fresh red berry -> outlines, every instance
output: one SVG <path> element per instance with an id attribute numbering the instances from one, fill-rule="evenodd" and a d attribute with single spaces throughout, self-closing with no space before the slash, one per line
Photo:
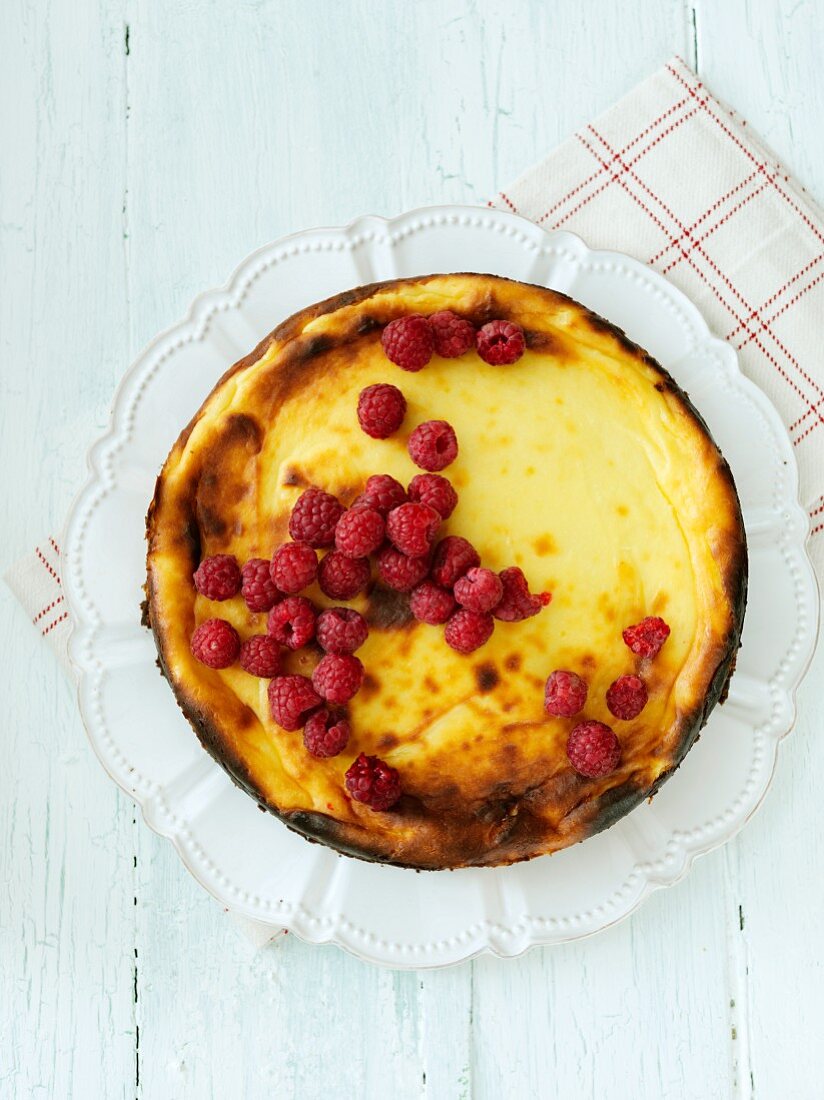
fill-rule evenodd
<path id="1" fill-rule="evenodd" d="M 348 600 L 353 598 L 368 584 L 370 577 L 370 566 L 367 558 L 351 558 L 336 550 L 331 550 L 320 562 L 318 579 L 321 590 L 331 599 Z"/>
<path id="2" fill-rule="evenodd" d="M 453 358 L 461 356 L 475 345 L 475 329 L 471 322 L 459 316 L 450 310 L 442 310 L 429 316 L 429 322 L 432 328 L 434 340 L 434 350 L 436 354 L 444 358 Z"/>
<path id="3" fill-rule="evenodd" d="M 203 559 L 193 575 L 194 584 L 199 593 L 210 600 L 223 601 L 236 595 L 241 588 L 242 580 L 241 572 L 236 559 L 233 555 L 220 554 Z"/>
<path id="4" fill-rule="evenodd" d="M 271 680 L 268 687 L 268 697 L 271 715 L 275 722 L 285 730 L 292 731 L 299 729 L 304 723 L 308 714 L 322 705 L 322 701 L 314 689 L 310 680 L 303 675 L 288 675 L 277 677 Z"/>
<path id="5" fill-rule="evenodd" d="M 623 640 L 633 653 L 643 658 L 655 658 L 670 634 L 670 628 L 663 619 L 656 617 L 647 617 L 640 622 L 625 629 L 622 634 Z"/>
<path id="6" fill-rule="evenodd" d="M 503 593 L 503 585 L 497 574 L 486 568 L 476 567 L 468 570 L 466 574 L 457 580 L 454 587 L 454 596 L 458 603 L 472 611 L 481 612 L 491 612 L 501 600 Z"/>
<path id="7" fill-rule="evenodd" d="M 408 557 L 392 545 L 386 545 L 378 554 L 376 558 L 376 564 L 379 576 L 385 585 L 392 589 L 402 592 L 409 591 L 422 581 L 429 571 L 430 561 L 429 556 L 417 557 Z"/>
<path id="8" fill-rule="evenodd" d="M 352 608 L 331 608 L 321 612 L 317 621 L 316 635 L 318 643 L 327 653 L 344 654 L 353 653 L 365 642 L 368 635 L 368 627 L 364 617 Z"/>
<path id="9" fill-rule="evenodd" d="M 352 798 L 369 806 L 372 810 L 383 811 L 388 810 L 395 805 L 401 796 L 402 790 L 398 771 L 379 758 L 361 753 L 345 774 L 345 785 Z"/>
<path id="10" fill-rule="evenodd" d="M 314 638 L 316 629 L 316 609 L 310 600 L 301 596 L 290 596 L 275 606 L 269 613 L 267 627 L 268 633 L 280 644 L 292 650 L 300 649 Z"/>
<path id="11" fill-rule="evenodd" d="M 621 755 L 621 747 L 617 737 L 610 727 L 600 722 L 591 720 L 583 722 L 575 726 L 569 735 L 566 748 L 567 755 L 574 769 L 580 774 L 588 778 L 600 778 L 613 772 L 618 765 Z"/>
<path id="12" fill-rule="evenodd" d="M 611 713 L 616 717 L 623 720 L 631 720 L 638 716 L 644 708 L 648 700 L 648 691 L 642 679 L 636 675 L 625 675 L 618 678 L 611 684 L 606 693 L 606 702 Z"/>
<path id="13" fill-rule="evenodd" d="M 470 569 L 480 565 L 480 556 L 468 540 L 460 536 L 447 536 L 436 545 L 431 571 L 432 579 L 440 586 L 451 590 L 458 579 Z"/>
<path id="14" fill-rule="evenodd" d="M 385 326 L 381 336 L 381 343 L 387 358 L 406 371 L 416 372 L 422 369 L 431 359 L 434 348 L 434 338 L 432 328 L 428 320 L 419 314 L 411 314 L 394 320 Z"/>
<path id="15" fill-rule="evenodd" d="M 524 330 L 519 325 L 503 320 L 495 320 L 481 327 L 477 334 L 476 345 L 479 356 L 486 362 L 492 365 L 507 365 L 515 362 L 523 355 L 525 348 Z"/>
<path id="16" fill-rule="evenodd" d="M 232 665 L 237 658 L 240 650 L 240 638 L 232 625 L 223 619 L 214 618 L 204 621 L 194 632 L 191 639 L 191 651 L 197 660 L 213 669 L 221 669 Z"/>
<path id="17" fill-rule="evenodd" d="M 433 625 L 437 625 L 445 623 L 456 609 L 456 604 L 452 593 L 430 581 L 424 581 L 412 590 L 409 604 L 411 612 L 417 620 Z"/>
<path id="18" fill-rule="evenodd" d="M 415 476 L 410 483 L 408 489 L 408 494 L 410 501 L 427 505 L 439 513 L 443 520 L 449 519 L 458 502 L 458 495 L 451 483 L 441 475 L 433 473 L 423 473 Z"/>
<path id="19" fill-rule="evenodd" d="M 560 717 L 571 717 L 579 713 L 584 707 L 588 692 L 588 687 L 585 681 L 576 673 L 566 670 L 556 670 L 551 673 L 546 682 L 545 691 L 545 710 L 547 714 Z"/>
<path id="20" fill-rule="evenodd" d="M 303 734 L 304 745 L 309 753 L 316 758 L 329 758 L 338 755 L 347 745 L 351 731 L 350 723 L 345 715 L 333 712 L 324 706 L 310 715 L 305 724 Z"/>
<path id="21" fill-rule="evenodd" d="M 278 674 L 280 666 L 280 648 L 276 640 L 268 635 L 254 635 L 243 642 L 240 649 L 239 660 L 240 665 L 246 672 L 259 677 L 272 678 Z"/>
<path id="22" fill-rule="evenodd" d="M 312 672 L 312 683 L 314 688 L 323 698 L 332 703 L 341 704 L 348 702 L 359 690 L 363 680 L 364 670 L 361 661 L 352 654 L 326 654 Z"/>
<path id="23" fill-rule="evenodd" d="M 313 583 L 316 577 L 318 568 L 317 553 L 307 542 L 291 542 L 280 546 L 273 555 L 270 572 L 271 578 L 278 590 L 287 595 L 295 595 Z"/>
<path id="24" fill-rule="evenodd" d="M 392 435 L 400 426 L 406 414 L 407 403 L 403 393 L 396 386 L 385 383 L 379 383 L 367 387 L 361 391 L 358 402 L 357 413 L 360 426 L 365 433 L 374 439 L 385 439 Z"/>
<path id="25" fill-rule="evenodd" d="M 344 509 L 336 498 L 323 490 L 312 487 L 303 492 L 294 505 L 289 522 L 289 535 L 297 542 L 305 542 L 314 548 L 321 548 L 333 545 L 336 525 Z"/>
<path id="26" fill-rule="evenodd" d="M 264 612 L 270 610 L 282 595 L 271 580 L 270 569 L 270 563 L 267 559 L 254 558 L 245 562 L 241 570 L 242 580 L 241 593 L 249 610 L 253 612 Z"/>
<path id="27" fill-rule="evenodd" d="M 363 505 L 349 510 L 343 514 L 338 522 L 335 533 L 335 548 L 350 558 L 363 558 L 374 552 L 383 543 L 385 530 L 384 517 L 375 509 Z"/>
<path id="28" fill-rule="evenodd" d="M 462 607 L 452 615 L 445 625 L 445 640 L 450 647 L 463 654 L 471 653 L 486 643 L 492 635 L 494 627 L 494 621 L 491 615 L 472 611 Z"/>
<path id="29" fill-rule="evenodd" d="M 436 510 L 424 504 L 410 502 L 400 506 L 389 513 L 386 523 L 386 533 L 389 539 L 402 553 L 412 557 L 419 557 L 429 553 L 441 522 L 441 517 Z"/>
<path id="30" fill-rule="evenodd" d="M 458 455 L 458 441 L 454 430 L 446 421 L 432 420 L 423 423 L 413 430 L 408 441 L 408 451 L 413 461 L 419 468 L 433 472 L 439 471 L 450 465 Z"/>
<path id="31" fill-rule="evenodd" d="M 392 509 L 407 501 L 407 495 L 402 485 L 394 478 L 387 474 L 371 475 L 367 480 L 363 491 L 351 507 L 367 506 L 377 510 L 384 518 Z"/>
<path id="32" fill-rule="evenodd" d="M 499 577 L 503 585 L 503 596 L 493 612 L 496 619 L 509 622 L 520 621 L 535 615 L 551 602 L 551 594 L 547 592 L 536 595 L 530 593 L 526 579 L 521 569 L 513 566 L 500 572 Z"/>

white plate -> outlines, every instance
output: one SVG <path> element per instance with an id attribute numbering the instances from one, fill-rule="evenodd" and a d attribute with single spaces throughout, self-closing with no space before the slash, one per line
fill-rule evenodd
<path id="1" fill-rule="evenodd" d="M 198 297 L 185 321 L 155 339 L 128 371 L 116 395 L 110 429 L 90 452 L 91 477 L 72 510 L 66 536 L 64 584 L 74 626 L 69 652 L 79 674 L 79 702 L 90 740 L 108 772 L 140 805 L 148 825 L 173 841 L 190 872 L 224 905 L 252 917 L 283 925 L 310 942 L 334 942 L 365 959 L 395 967 L 431 967 L 454 963 L 486 950 L 505 956 L 596 932 L 628 915 L 654 888 L 671 884 L 685 873 L 694 858 L 730 838 L 755 811 L 771 780 L 779 742 L 793 725 L 795 691 L 814 649 L 818 611 L 816 583 L 805 549 L 809 521 L 797 501 L 797 472 L 791 444 L 777 414 L 763 394 L 741 374 L 731 346 L 713 338 L 693 305 L 659 275 L 624 255 L 592 251 L 569 232 L 549 233 L 511 214 L 476 208 L 437 206 L 390 219 L 364 217 L 346 227 L 305 231 L 262 248 L 243 262 L 225 288 Z M 750 553 L 750 596 L 739 660 L 728 702 L 715 710 L 700 741 L 658 795 L 605 832 L 563 852 L 508 868 L 420 873 L 360 862 L 304 840 L 255 805 L 202 749 L 156 667 L 153 640 L 138 621 L 144 574 L 144 518 L 157 473 L 177 436 L 224 370 L 292 312 L 339 291 L 374 280 L 456 270 L 498 273 L 564 291 L 621 327 L 666 367 L 690 394 L 732 466 L 743 506 Z"/>

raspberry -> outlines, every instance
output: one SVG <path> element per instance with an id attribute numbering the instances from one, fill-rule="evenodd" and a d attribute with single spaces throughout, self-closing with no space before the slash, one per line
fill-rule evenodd
<path id="1" fill-rule="evenodd" d="M 387 545 L 377 554 L 376 561 L 378 573 L 381 579 L 388 587 L 401 592 L 409 591 L 421 582 L 429 572 L 430 560 L 428 556 L 420 557 L 408 557 L 393 546 Z"/>
<path id="2" fill-rule="evenodd" d="M 369 806 L 372 810 L 385 811 L 395 805 L 401 796 L 402 791 L 398 771 L 378 758 L 361 753 L 345 774 L 345 785 L 352 798 Z"/>
<path id="3" fill-rule="evenodd" d="M 193 575 L 194 584 L 199 593 L 210 600 L 223 601 L 236 595 L 240 589 L 242 581 L 241 573 L 235 556 L 222 554 L 204 558 Z"/>
<path id="4" fill-rule="evenodd" d="M 368 628 L 365 618 L 352 608 L 330 608 L 322 612 L 318 618 L 316 631 L 317 641 L 327 653 L 344 654 L 353 653 L 364 643 L 368 635 Z"/>
<path id="5" fill-rule="evenodd" d="M 547 714 L 560 717 L 571 717 L 579 713 L 584 707 L 588 691 L 588 687 L 585 681 L 575 673 L 567 670 L 556 670 L 551 673 L 546 682 L 544 707 Z"/>
<path id="6" fill-rule="evenodd" d="M 240 650 L 240 639 L 234 627 L 224 619 L 213 618 L 205 621 L 194 631 L 191 640 L 191 651 L 197 660 L 211 668 L 216 669 L 226 668 L 234 663 Z"/>
<path id="7" fill-rule="evenodd" d="M 391 542 L 403 553 L 411 557 L 421 557 L 429 552 L 441 522 L 441 517 L 436 510 L 424 504 L 410 502 L 399 506 L 389 513 L 386 523 L 386 533 Z"/>
<path id="8" fill-rule="evenodd" d="M 445 626 L 445 640 L 450 647 L 463 654 L 467 654 L 477 649 L 486 643 L 492 635 L 494 627 L 494 621 L 491 615 L 461 608 L 452 615 Z"/>
<path id="9" fill-rule="evenodd" d="M 492 613 L 498 620 L 511 622 L 521 621 L 538 613 L 551 602 L 551 594 L 547 592 L 536 595 L 530 594 L 527 581 L 521 569 L 513 566 L 498 573 L 503 586 L 503 597 Z"/>
<path id="10" fill-rule="evenodd" d="M 311 714 L 305 724 L 303 734 L 304 745 L 309 753 L 316 758 L 328 758 L 338 755 L 347 745 L 351 731 L 350 723 L 345 715 L 336 714 L 324 707 Z"/>
<path id="11" fill-rule="evenodd" d="M 647 617 L 640 622 L 625 629 L 622 634 L 623 640 L 633 653 L 643 658 L 655 658 L 670 634 L 670 628 L 663 619 L 656 617 Z"/>
<path id="12" fill-rule="evenodd" d="M 426 318 L 418 314 L 412 314 L 394 320 L 386 325 L 381 336 L 381 343 L 387 358 L 406 371 L 416 372 L 422 369 L 431 359 L 434 348 L 434 337 L 431 325 Z"/>
<path id="13" fill-rule="evenodd" d="M 363 680 L 364 670 L 361 661 L 353 655 L 326 654 L 312 672 L 312 686 L 328 702 L 340 704 L 348 702 L 359 690 Z"/>
<path id="14" fill-rule="evenodd" d="M 276 550 L 271 563 L 270 575 L 273 582 L 280 591 L 288 596 L 296 594 L 313 583 L 317 575 L 318 563 L 315 550 L 306 542 L 293 542 L 284 544 Z"/>
<path id="15" fill-rule="evenodd" d="M 338 522 L 335 533 L 335 545 L 337 550 L 351 558 L 363 558 L 375 551 L 383 543 L 385 528 L 384 519 L 376 509 L 360 506 L 344 513 Z"/>
<path id="16" fill-rule="evenodd" d="M 454 430 L 447 422 L 440 420 L 431 420 L 423 423 L 413 430 L 408 441 L 408 451 L 415 465 L 422 469 L 435 472 L 444 469 L 452 463 L 458 454 L 458 443 Z"/>
<path id="17" fill-rule="evenodd" d="M 588 778 L 600 778 L 614 771 L 620 761 L 621 749 L 618 739 L 610 727 L 597 721 L 585 721 L 575 726 L 568 737 L 566 751 L 571 764 L 578 773 Z"/>
<path id="18" fill-rule="evenodd" d="M 491 569 L 475 567 L 471 569 L 455 583 L 454 590 L 455 599 L 464 607 L 477 612 L 490 612 L 500 601 L 503 594 L 503 585 L 499 577 Z"/>
<path id="19" fill-rule="evenodd" d="M 389 511 L 407 501 L 406 492 L 401 484 L 388 474 L 371 475 L 367 480 L 364 490 L 351 507 L 359 507 L 365 505 L 374 509 L 385 517 Z"/>
<path id="20" fill-rule="evenodd" d="M 429 320 L 433 332 L 435 353 L 444 358 L 450 358 L 459 357 L 472 348 L 475 343 L 475 329 L 471 322 L 461 317 L 449 310 L 443 310 L 430 315 Z"/>
<path id="21" fill-rule="evenodd" d="M 473 546 L 465 538 L 458 536 L 447 536 L 436 545 L 431 572 L 432 579 L 443 588 L 452 589 L 458 579 L 470 569 L 480 565 L 480 556 Z"/>
<path id="22" fill-rule="evenodd" d="M 289 522 L 289 533 L 292 539 L 305 542 L 316 549 L 333 545 L 335 527 L 344 509 L 334 496 L 317 488 L 310 488 L 303 492 L 294 505 Z"/>
<path id="23" fill-rule="evenodd" d="M 367 584 L 370 578 L 370 570 L 369 561 L 364 558 L 351 558 L 336 550 L 332 550 L 321 560 L 318 578 L 321 590 L 331 599 L 349 600 L 358 594 Z"/>
<path id="24" fill-rule="evenodd" d="M 358 401 L 357 414 L 360 426 L 365 433 L 374 439 L 385 439 L 392 435 L 400 426 L 406 414 L 407 403 L 403 394 L 394 384 L 378 383 L 367 387 L 361 391 Z"/>
<path id="25" fill-rule="evenodd" d="M 268 687 L 268 697 L 271 715 L 275 722 L 285 730 L 292 731 L 299 729 L 305 722 L 305 716 L 320 706 L 322 701 L 315 691 L 310 680 L 303 675 L 285 675 L 270 680 Z"/>
<path id="26" fill-rule="evenodd" d="M 310 600 L 301 596 L 290 596 L 275 606 L 269 613 L 267 625 L 268 632 L 276 641 L 292 650 L 300 649 L 314 638 L 316 629 L 316 609 Z"/>
<path id="27" fill-rule="evenodd" d="M 455 600 L 450 592 L 429 581 L 425 581 L 412 590 L 410 597 L 410 610 L 416 619 L 431 625 L 436 625 L 445 623 L 456 608 Z"/>
<path id="28" fill-rule="evenodd" d="M 281 596 L 270 576 L 270 563 L 267 559 L 255 558 L 246 561 L 241 569 L 242 581 L 241 593 L 249 610 L 253 612 L 262 612 L 270 610 Z"/>
<path id="29" fill-rule="evenodd" d="M 607 706 L 612 714 L 616 717 L 623 720 L 631 720 L 638 716 L 644 708 L 648 700 L 648 692 L 646 686 L 641 678 L 635 675 L 625 675 L 616 679 L 607 690 L 606 697 Z"/>
<path id="30" fill-rule="evenodd" d="M 525 348 L 525 339 L 523 329 L 518 325 L 502 320 L 495 320 L 481 327 L 477 334 L 476 345 L 479 356 L 487 363 L 493 365 L 507 365 L 515 362 L 523 355 Z"/>
<path id="31" fill-rule="evenodd" d="M 439 513 L 443 520 L 449 519 L 458 502 L 458 495 L 451 483 L 444 477 L 438 474 L 430 473 L 416 475 L 411 481 L 408 488 L 408 496 L 411 501 L 427 505 Z"/>
<path id="32" fill-rule="evenodd" d="M 241 666 L 246 672 L 259 677 L 272 678 L 278 674 L 280 663 L 280 649 L 276 640 L 268 635 L 254 635 L 243 642 L 240 649 L 239 662 Z"/>

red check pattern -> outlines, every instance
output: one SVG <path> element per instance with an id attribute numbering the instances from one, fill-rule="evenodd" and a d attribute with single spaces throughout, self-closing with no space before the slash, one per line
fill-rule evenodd
<path id="1" fill-rule="evenodd" d="M 784 418 L 799 462 L 802 495 L 811 519 L 811 552 L 820 577 L 824 575 L 824 365 L 818 328 L 824 309 L 824 217 L 806 192 L 754 137 L 741 117 L 715 99 L 681 59 L 674 59 L 595 122 L 583 128 L 489 204 L 516 212 L 550 229 L 567 228 L 581 235 L 589 245 L 630 253 L 668 277 L 696 303 L 716 333 L 736 347 L 743 370 L 766 392 Z"/>
<path id="2" fill-rule="evenodd" d="M 51 537 L 34 548 L 33 552 L 14 564 L 5 575 L 4 579 L 29 615 L 36 628 L 52 647 L 63 665 L 68 669 L 69 665 L 66 648 L 70 627 L 69 618 L 62 590 L 60 571 L 60 549 L 56 538 Z"/>

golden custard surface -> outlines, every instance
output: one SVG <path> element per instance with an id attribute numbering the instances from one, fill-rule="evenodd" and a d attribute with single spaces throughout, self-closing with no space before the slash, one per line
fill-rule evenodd
<path id="1" fill-rule="evenodd" d="M 204 744 L 257 799 L 307 835 L 362 856 L 422 867 L 504 863 L 556 850 L 608 825 L 638 802 L 678 765 L 726 684 L 741 630 L 747 558 L 739 507 L 729 470 L 690 404 L 662 369 L 608 324 L 561 294 L 488 276 L 434 276 L 363 288 L 296 315 L 222 379 L 173 449 L 159 479 L 149 518 L 149 613 L 166 675 Z M 286 537 L 290 510 L 302 489 L 315 484 L 350 504 L 372 473 L 389 473 L 405 484 L 417 473 L 405 447 L 412 428 L 426 419 L 446 419 L 456 430 L 461 451 L 445 473 L 458 491 L 460 504 L 440 532 L 468 537 L 492 570 L 521 566 L 533 592 L 552 591 L 551 606 L 522 623 L 497 623 L 491 641 L 468 657 L 448 648 L 441 628 L 415 623 L 408 615 L 406 599 L 376 585 L 351 603 L 370 620 L 370 637 L 357 654 L 366 668 L 365 685 L 349 706 L 353 735 L 344 754 L 323 762 L 306 754 L 300 732 L 283 732 L 268 715 L 267 683 L 239 669 L 209 670 L 190 656 L 189 639 L 197 624 L 215 615 L 229 619 L 243 638 L 265 631 L 265 615 L 250 614 L 240 596 L 218 604 L 197 595 L 190 576 L 201 557 L 218 553 L 267 558 Z M 473 352 L 449 361 L 436 357 L 419 373 L 405 373 L 385 359 L 379 329 L 395 316 L 451 308 L 479 323 L 501 316 L 524 326 L 529 350 L 513 366 L 488 366 Z M 622 743 L 619 770 L 599 781 L 575 774 L 564 753 L 568 732 L 583 717 L 609 723 Z M 345 796 L 343 774 L 360 751 L 379 756 L 399 770 L 405 795 L 393 812 L 377 813 Z M 363 387 L 386 380 L 400 386 L 409 402 L 405 422 L 394 438 L 373 441 L 357 426 L 356 401 Z M 576 670 L 590 685 L 586 708 L 576 719 L 549 718 L 543 711 L 543 683 L 555 668 Z M 616 676 L 641 673 L 651 698 L 638 719 L 620 722 L 606 709 L 605 692 Z M 621 630 L 650 614 L 663 616 L 673 631 L 658 657 L 643 663 L 622 643 Z M 286 670 L 309 673 L 321 654 L 312 647 L 287 657 Z M 306 593 L 321 606 L 334 605 L 315 586 Z"/>

